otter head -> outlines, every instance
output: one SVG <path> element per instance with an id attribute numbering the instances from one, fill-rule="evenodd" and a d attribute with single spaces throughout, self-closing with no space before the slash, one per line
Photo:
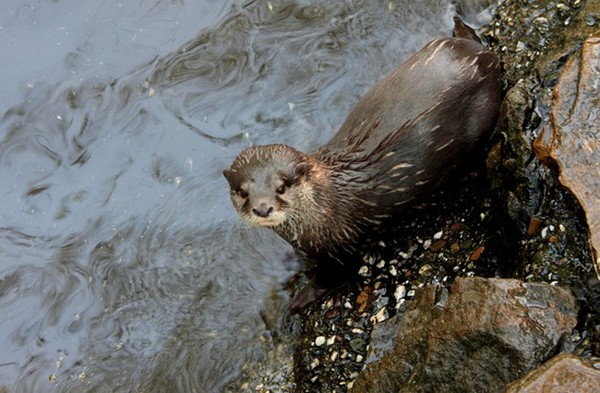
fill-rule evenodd
<path id="1" fill-rule="evenodd" d="M 265 145 L 251 147 L 241 152 L 232 164 L 231 168 L 224 170 L 223 174 L 229 183 L 231 199 L 235 208 L 243 219 L 253 225 L 268 227 L 275 227 L 286 222 L 301 202 L 306 199 L 308 190 L 305 181 L 310 171 L 309 156 L 285 145 Z"/>

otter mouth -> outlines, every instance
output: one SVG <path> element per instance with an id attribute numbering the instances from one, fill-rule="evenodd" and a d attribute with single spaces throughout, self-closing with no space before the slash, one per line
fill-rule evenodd
<path id="1" fill-rule="evenodd" d="M 264 219 L 260 219 L 262 220 L 255 220 L 255 224 L 262 227 L 272 227 L 276 226 L 280 224 L 280 222 L 276 220 Z"/>
<path id="2" fill-rule="evenodd" d="M 251 215 L 253 216 L 247 216 L 245 217 L 247 221 L 251 224 L 255 226 L 262 227 L 274 227 L 280 225 L 283 221 L 274 217 L 259 217 L 255 216 Z"/>

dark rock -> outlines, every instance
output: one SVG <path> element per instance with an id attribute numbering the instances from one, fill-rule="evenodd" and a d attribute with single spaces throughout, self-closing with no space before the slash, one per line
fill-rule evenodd
<path id="1" fill-rule="evenodd" d="M 355 381 L 352 392 L 428 392 L 433 391 L 456 392 L 503 391 L 507 384 L 538 366 L 555 352 L 564 336 L 570 333 L 576 324 L 577 308 L 575 299 L 567 290 L 541 283 L 525 283 L 515 280 L 472 278 L 457 278 L 453 284 L 446 302 L 436 304 L 436 286 L 429 286 L 421 290 L 414 302 L 405 313 L 375 327 L 367 360 L 368 365 Z M 393 344 L 375 342 L 377 337 L 389 337 L 390 324 L 397 330 Z M 387 346 L 393 349 L 382 352 Z"/>
<path id="2" fill-rule="evenodd" d="M 555 357 L 537 369 L 531 372 L 521 379 L 515 382 L 510 384 L 506 392 L 511 393 L 525 392 L 532 393 L 592 392 L 596 392 L 600 391 L 600 371 L 587 362 L 572 354 L 562 354 Z"/>
<path id="3" fill-rule="evenodd" d="M 583 44 L 581 50 L 571 57 L 565 66 L 554 89 L 553 102 L 550 119 L 538 136 L 534 145 L 536 154 L 540 160 L 559 172 L 559 181 L 573 193 L 585 211 L 590 233 L 590 240 L 594 251 L 596 272 L 600 275 L 600 139 L 600 86 L 597 82 L 600 78 L 600 34 L 587 39 Z"/>
<path id="4" fill-rule="evenodd" d="M 506 0 L 500 4 L 486 35 L 504 64 L 504 80 L 508 89 L 497 128 L 499 141 L 492 149 L 487 159 L 488 174 L 494 190 L 490 220 L 498 229 L 497 243 L 486 243 L 485 257 L 500 258 L 505 265 L 499 276 L 520 278 L 529 281 L 556 281 L 577 291 L 584 286 L 590 273 L 595 275 L 587 221 L 576 196 L 560 184 L 553 171 L 541 163 L 532 148 L 533 142 L 542 129 L 550 120 L 555 85 L 568 59 L 598 27 L 588 26 L 585 22 L 600 11 L 600 1 L 555 2 L 546 0 L 525 3 L 515 0 Z"/>

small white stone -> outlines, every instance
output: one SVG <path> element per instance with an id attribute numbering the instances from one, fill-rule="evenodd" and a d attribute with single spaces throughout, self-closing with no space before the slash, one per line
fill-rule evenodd
<path id="1" fill-rule="evenodd" d="M 404 304 L 405 304 L 406 301 L 407 300 L 403 298 L 399 300 L 396 305 L 395 308 L 398 309 Z"/>
<path id="2" fill-rule="evenodd" d="M 441 239 L 443 235 L 443 231 L 440 231 L 438 232 L 433 235 L 433 237 L 436 241 L 437 240 Z"/>
<path id="3" fill-rule="evenodd" d="M 398 301 L 406 296 L 407 290 L 406 292 L 406 287 L 403 285 L 398 285 L 394 293 L 394 298 Z"/>
<path id="4" fill-rule="evenodd" d="M 371 317 L 371 322 L 376 323 L 380 323 L 384 321 L 388 318 L 388 315 L 386 307 L 382 307 L 375 316 Z"/>
<path id="5" fill-rule="evenodd" d="M 364 265 L 359 269 L 359 272 L 358 272 L 360 276 L 365 277 L 369 276 L 369 270 L 368 266 Z"/>
<path id="6" fill-rule="evenodd" d="M 315 358 L 311 363 L 310 367 L 312 368 L 310 369 L 314 369 L 320 365 L 320 362 L 318 358 Z"/>
<path id="7" fill-rule="evenodd" d="M 336 337 L 335 335 L 330 337 L 329 337 L 326 342 L 327 346 L 330 346 L 334 344 L 335 342 Z"/>
<path id="8" fill-rule="evenodd" d="M 363 361 L 364 359 L 364 357 L 363 356 L 359 354 L 358 356 L 357 354 L 356 361 L 358 363 L 359 363 Z"/>
<path id="9" fill-rule="evenodd" d="M 320 336 L 315 339 L 315 345 L 319 347 L 326 343 L 326 339 L 324 336 Z"/>

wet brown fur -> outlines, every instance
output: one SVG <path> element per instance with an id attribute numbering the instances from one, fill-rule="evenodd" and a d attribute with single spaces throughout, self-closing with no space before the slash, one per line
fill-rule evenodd
<path id="1" fill-rule="evenodd" d="M 350 114 L 336 135 L 326 144 L 309 154 L 281 144 L 251 147 L 243 151 L 224 174 L 230 184 L 232 201 L 242 218 L 255 225 L 269 226 L 297 249 L 316 259 L 341 260 L 339 256 L 353 254 L 361 235 L 402 211 L 412 201 L 430 192 L 446 180 L 456 168 L 468 161 L 477 142 L 489 135 L 495 124 L 500 104 L 500 67 L 497 57 L 475 40 L 457 37 L 434 40 L 366 93 Z"/>

